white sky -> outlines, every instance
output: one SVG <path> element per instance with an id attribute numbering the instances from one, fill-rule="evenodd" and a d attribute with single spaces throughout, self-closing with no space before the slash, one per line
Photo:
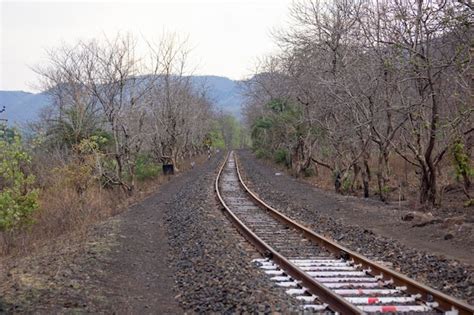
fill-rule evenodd
<path id="1" fill-rule="evenodd" d="M 0 90 L 20 90 L 33 91 L 38 79 L 36 75 L 29 67 L 45 62 L 45 49 L 59 46 L 61 42 L 72 43 L 79 39 L 99 38 L 104 36 L 113 37 L 119 32 L 130 32 L 138 37 L 144 37 L 148 40 L 157 42 L 162 34 L 168 32 L 176 33 L 184 37 L 188 36 L 193 49 L 191 62 L 196 69 L 195 74 L 207 74 L 227 76 L 233 79 L 241 79 L 251 74 L 257 58 L 274 51 L 276 47 L 271 36 L 271 30 L 284 26 L 288 18 L 288 9 L 292 0 L 248 0 L 240 1 L 220 0 L 136 1 L 57 1 L 53 2 L 35 1 L 0 1 Z"/>

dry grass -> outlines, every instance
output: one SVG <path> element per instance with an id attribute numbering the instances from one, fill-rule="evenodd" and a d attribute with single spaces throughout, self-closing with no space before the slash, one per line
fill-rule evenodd
<path id="1" fill-rule="evenodd" d="M 389 162 L 390 172 L 389 176 L 388 189 L 389 193 L 388 197 L 388 201 L 403 202 L 413 208 L 419 207 L 418 202 L 419 179 L 416 173 L 416 168 L 398 156 L 392 156 Z M 457 199 L 449 198 L 448 193 L 445 192 L 447 188 L 461 185 L 456 182 L 454 169 L 449 159 L 445 159 L 439 166 L 437 170 L 438 174 L 437 182 L 439 191 L 442 199 L 442 204 L 449 202 L 450 206 L 462 207 L 467 198 L 461 193 L 457 195 Z M 334 191 L 334 181 L 331 171 L 323 167 L 318 167 L 314 176 L 306 178 L 311 184 L 322 189 L 327 190 Z M 375 158 L 369 159 L 369 165 L 371 170 L 370 193 L 371 196 L 377 198 L 377 162 Z M 362 181 L 360 175 L 354 186 L 354 190 L 346 193 L 358 196 L 363 196 Z M 459 192 L 460 188 L 455 191 Z M 456 204 L 453 204 L 454 200 Z"/>
<path id="2" fill-rule="evenodd" d="M 79 193 L 73 183 L 62 178 L 62 174 L 50 170 L 48 175 L 40 174 L 43 184 L 39 200 L 40 208 L 33 216 L 34 224 L 23 229 L 7 232 L 0 232 L 0 256 L 17 255 L 23 255 L 30 252 L 63 234 L 74 233 L 74 237 L 84 237 L 88 227 L 95 223 L 120 213 L 127 209 L 130 205 L 141 201 L 158 189 L 160 185 L 171 179 L 161 175 L 155 178 L 137 183 L 133 196 L 128 196 L 118 187 L 104 189 L 97 183 L 93 182 L 84 190 Z M 180 173 L 184 172 L 190 168 L 190 161 L 184 161 L 180 169 Z M 193 158 L 197 165 L 206 161 L 205 156 Z"/>

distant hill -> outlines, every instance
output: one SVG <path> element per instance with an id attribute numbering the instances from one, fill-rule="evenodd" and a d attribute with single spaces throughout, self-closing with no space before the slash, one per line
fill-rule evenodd
<path id="1" fill-rule="evenodd" d="M 225 77 L 215 76 L 192 76 L 192 80 L 195 86 L 204 86 L 209 88 L 209 92 L 211 100 L 220 108 L 237 116 L 241 117 L 241 107 L 243 100 L 240 90 L 239 86 L 241 81 L 235 81 Z"/>
<path id="2" fill-rule="evenodd" d="M 0 91 L 0 107 L 5 106 L 5 112 L 0 114 L 0 119 L 8 119 L 8 122 L 11 126 L 16 124 L 21 125 L 29 121 L 33 121 L 38 118 L 40 110 L 49 103 L 49 97 L 44 93 L 37 93 L 37 94 L 21 91 Z"/>
<path id="3" fill-rule="evenodd" d="M 21 91 L 0 91 L 0 108 L 5 105 L 6 109 L 5 113 L 0 113 L 0 119 L 7 118 L 10 125 L 23 125 L 27 122 L 36 120 L 39 116 L 40 110 L 50 103 L 49 96 L 45 93 L 32 93 Z M 207 88 L 211 99 L 216 105 L 218 109 L 231 113 L 239 117 L 241 116 L 241 107 L 243 100 L 239 90 L 239 81 L 235 81 L 225 77 L 213 76 L 192 76 L 192 82 L 197 87 L 203 86 Z"/>

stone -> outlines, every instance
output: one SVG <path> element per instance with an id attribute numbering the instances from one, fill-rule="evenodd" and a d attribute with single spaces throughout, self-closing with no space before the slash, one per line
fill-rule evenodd
<path id="1" fill-rule="evenodd" d="M 410 213 L 412 212 L 408 213 L 401 217 L 403 218 L 400 218 L 404 221 L 412 221 L 415 217 L 414 213 Z"/>
<path id="2" fill-rule="evenodd" d="M 450 233 L 449 233 L 444 236 L 444 240 L 449 240 L 454 238 L 454 235 Z"/>

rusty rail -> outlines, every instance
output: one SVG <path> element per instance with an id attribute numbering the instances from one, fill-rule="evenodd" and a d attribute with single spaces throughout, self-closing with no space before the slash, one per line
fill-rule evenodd
<path id="1" fill-rule="evenodd" d="M 425 301 L 433 301 L 439 303 L 439 309 L 445 312 L 452 311 L 458 311 L 460 315 L 474 314 L 474 307 L 464 302 L 431 288 L 395 271 L 378 264 L 359 254 L 346 248 L 300 224 L 281 213 L 266 203 L 250 190 L 244 182 L 241 175 L 237 158 L 234 156 L 235 162 L 240 184 L 252 199 L 262 208 L 268 211 L 273 216 L 285 224 L 300 231 L 307 238 L 323 246 L 336 255 L 343 253 L 348 256 L 349 259 L 353 259 L 355 263 L 360 264 L 371 270 L 372 276 L 381 275 L 384 280 L 393 280 L 395 285 L 407 287 L 407 292 L 414 294 L 420 294 Z M 216 181 L 216 191 L 218 191 L 218 183 L 219 175 Z M 220 174 L 227 160 L 226 159 L 219 173 Z M 327 303 L 336 310 L 329 300 Z M 319 283 L 314 286 L 318 288 L 321 286 Z M 338 300 L 334 299 L 333 303 L 338 303 Z M 219 194 L 219 198 L 223 204 L 223 201 Z M 317 295 L 322 294 L 318 292 Z"/>
<path id="2" fill-rule="evenodd" d="M 363 314 L 363 312 L 355 306 L 349 303 L 344 299 L 327 288 L 315 280 L 294 264 L 280 254 L 249 229 L 230 209 L 223 200 L 219 190 L 219 179 L 229 157 L 230 153 L 229 153 L 219 170 L 215 183 L 215 190 L 219 199 L 227 214 L 239 231 L 249 242 L 253 244 L 258 251 L 263 255 L 271 255 L 273 260 L 289 275 L 295 279 L 300 281 L 312 294 L 317 295 L 320 300 L 328 304 L 331 309 L 342 314 Z"/>

